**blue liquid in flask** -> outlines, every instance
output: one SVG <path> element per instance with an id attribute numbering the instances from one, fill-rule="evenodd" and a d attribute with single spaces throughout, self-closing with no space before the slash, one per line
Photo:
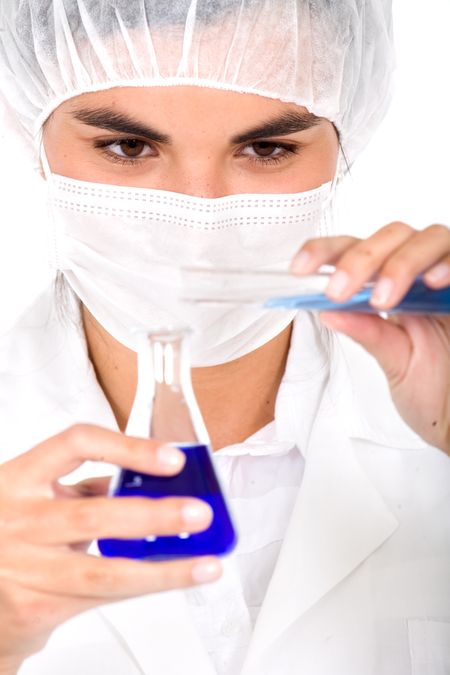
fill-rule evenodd
<path id="1" fill-rule="evenodd" d="M 142 334 L 138 356 L 138 387 L 135 401 L 126 432 L 143 437 L 150 437 L 179 448 L 185 454 L 186 460 L 181 472 L 171 476 L 150 475 L 123 468 L 118 473 L 110 489 L 113 498 L 120 499 L 124 497 L 146 497 L 153 500 L 165 497 L 190 497 L 206 501 L 213 509 L 213 520 L 208 528 L 199 532 L 182 532 L 172 535 L 161 535 L 150 530 L 146 538 L 107 538 L 98 540 L 98 548 L 103 556 L 155 560 L 162 560 L 207 555 L 223 555 L 230 552 L 236 544 L 237 538 L 230 514 L 215 471 L 208 435 L 192 387 L 190 371 L 189 355 L 186 349 L 186 340 L 189 335 L 186 329 L 166 329 L 156 332 L 146 332 Z"/>
<path id="2" fill-rule="evenodd" d="M 119 497 L 145 496 L 155 499 L 171 496 L 189 496 L 204 500 L 212 507 L 214 516 L 211 524 L 205 531 L 194 533 L 181 533 L 176 536 L 159 536 L 151 535 L 144 539 L 103 539 L 98 541 L 99 550 L 104 556 L 113 557 L 119 556 L 137 559 L 161 560 L 206 555 L 222 555 L 230 552 L 236 544 L 236 534 L 214 470 L 209 449 L 206 445 L 196 444 L 179 444 L 179 448 L 186 456 L 186 462 L 181 472 L 174 476 L 154 476 L 127 470 L 122 470 L 114 496 Z"/>

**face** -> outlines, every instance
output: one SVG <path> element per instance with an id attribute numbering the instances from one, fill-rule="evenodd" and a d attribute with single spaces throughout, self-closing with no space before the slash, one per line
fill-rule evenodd
<path id="1" fill-rule="evenodd" d="M 240 193 L 292 193 L 313 189 L 333 179 L 336 169 L 339 145 L 336 130 L 329 121 L 312 115 L 305 108 L 252 94 L 244 94 L 192 86 L 118 88 L 77 96 L 64 103 L 51 115 L 44 128 L 44 143 L 52 172 L 79 180 L 127 186 L 152 188 L 211 198 Z"/>

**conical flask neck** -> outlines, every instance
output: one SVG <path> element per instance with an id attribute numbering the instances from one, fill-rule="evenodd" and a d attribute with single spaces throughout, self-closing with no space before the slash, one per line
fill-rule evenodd
<path id="1" fill-rule="evenodd" d="M 154 388 L 150 434 L 155 439 L 163 442 L 176 444 L 197 443 L 208 443 L 206 431 L 192 388 L 190 373 L 189 355 L 187 347 L 188 331 L 172 331 L 168 332 L 148 333 L 148 343 L 151 354 Z"/>
<path id="2" fill-rule="evenodd" d="M 183 384 L 183 375 L 190 374 L 182 371 L 189 371 L 188 359 L 185 354 L 184 336 L 176 334 L 171 338 L 170 334 L 160 334 L 154 335 L 150 334 L 149 339 L 153 368 L 153 374 L 155 386 L 167 386 L 181 389 Z"/>

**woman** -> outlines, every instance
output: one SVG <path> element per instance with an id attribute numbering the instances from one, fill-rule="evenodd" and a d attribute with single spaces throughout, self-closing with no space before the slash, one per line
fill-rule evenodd
<path id="1" fill-rule="evenodd" d="M 212 513 L 195 499 L 108 500 L 107 479 L 91 478 L 69 487 L 58 481 L 88 460 L 119 466 L 162 475 L 180 472 L 184 458 L 176 450 L 123 435 L 136 387 L 136 352 L 128 330 L 135 321 L 154 322 L 167 314 L 159 289 L 148 283 L 155 262 L 202 262 L 259 267 L 290 261 L 294 274 L 310 273 L 326 262 L 337 267 L 327 292 L 335 301 L 348 298 L 374 275 L 378 279 L 371 302 L 381 311 L 397 304 L 419 273 L 433 289 L 450 284 L 450 234 L 441 224 L 416 232 L 401 222 L 383 227 L 366 241 L 332 234 L 329 206 L 334 182 L 346 170 L 340 146 L 351 164 L 385 113 L 391 69 L 389 2 L 223 1 L 170 3 L 75 0 L 12 1 L 0 10 L 2 93 L 40 157 L 49 189 L 53 263 L 66 292 L 62 321 L 51 289 L 2 340 L 0 522 L 0 674 L 140 673 L 364 675 L 446 674 L 450 667 L 448 494 L 449 462 L 449 319 L 407 316 L 396 320 L 364 315 L 282 316 L 236 308 L 228 314 L 199 314 L 192 354 L 194 386 L 241 535 L 238 551 L 223 562 L 212 558 L 154 563 L 87 556 L 85 543 L 103 537 L 139 537 L 205 529 Z M 83 476 L 97 473 L 88 465 Z"/>

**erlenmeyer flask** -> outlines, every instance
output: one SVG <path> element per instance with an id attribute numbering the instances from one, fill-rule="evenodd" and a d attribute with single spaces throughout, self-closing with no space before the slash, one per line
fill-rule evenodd
<path id="1" fill-rule="evenodd" d="M 110 491 L 115 496 L 146 496 L 152 498 L 172 496 L 189 496 L 202 499 L 210 504 L 215 515 L 209 528 L 199 533 L 180 532 L 177 536 L 157 536 L 150 534 L 144 539 L 102 539 L 97 542 L 102 555 L 158 560 L 201 555 L 220 555 L 230 552 L 236 544 L 236 535 L 227 505 L 214 469 L 208 435 L 192 388 L 186 342 L 189 331 L 185 329 L 146 333 L 138 357 L 139 380 L 137 393 L 127 430 L 134 435 L 147 435 L 159 441 L 175 445 L 186 454 L 186 464 L 179 474 L 170 477 L 149 475 L 122 469 L 118 474 Z"/>

